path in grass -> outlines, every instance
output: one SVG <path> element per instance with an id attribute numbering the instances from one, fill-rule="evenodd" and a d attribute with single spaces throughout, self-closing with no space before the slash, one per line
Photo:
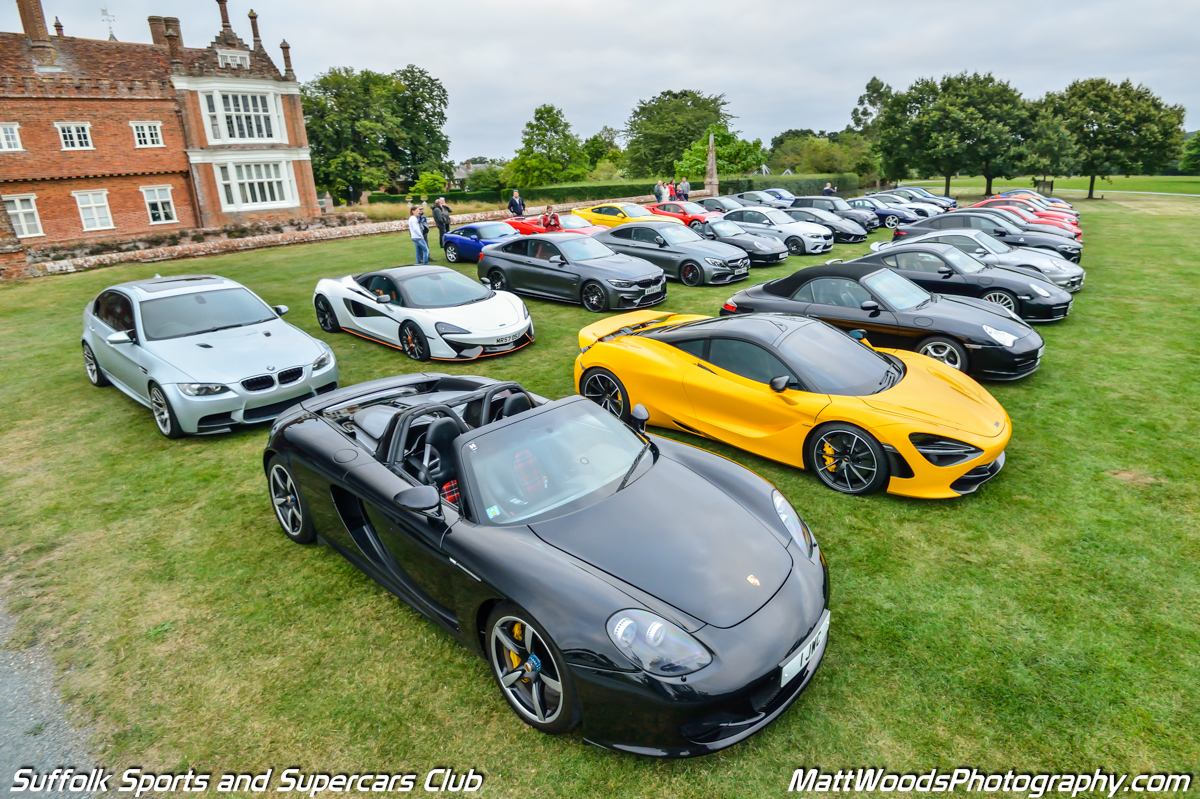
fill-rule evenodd
<path id="1" fill-rule="evenodd" d="M 331 342 L 347 384 L 421 368 L 397 352 L 350 336 L 320 334 L 309 303 L 316 279 L 412 262 L 411 243 L 395 235 L 235 254 L 192 262 L 122 267 L 0 286 L 0 404 L 0 573 L 17 626 L 10 647 L 45 642 L 62 669 L 66 701 L 92 718 L 112 769 L 135 765 L 154 770 L 258 771 L 295 765 L 312 772 L 421 771 L 436 766 L 484 770 L 492 796 L 756 796 L 783 793 L 795 767 L 878 765 L 904 772 L 968 765 L 999 771 L 1193 771 L 1200 760 L 1200 463 L 1194 441 L 1200 425 L 1200 237 L 1192 199 L 1130 196 L 1082 203 L 1089 280 L 1067 321 L 1041 328 L 1048 347 L 1042 371 L 1019 383 L 988 386 L 1013 417 L 1015 430 L 1004 472 L 970 498 L 934 504 L 884 496 L 848 498 L 823 489 L 809 474 L 707 443 L 774 481 L 811 524 L 829 558 L 833 584 L 831 647 L 810 689 L 764 733 L 716 756 L 685 762 L 655 762 L 593 749 L 576 733 L 553 739 L 521 725 L 498 695 L 486 666 L 326 548 L 288 543 L 272 518 L 261 470 L 262 428 L 175 442 L 159 437 L 147 411 L 116 392 L 87 385 L 78 348 L 83 304 L 111 283 L 164 272 L 215 272 L 245 282 L 268 301 L 292 307 L 288 320 Z M 438 369 L 520 380 L 532 390 L 555 398 L 571 393 L 577 329 L 596 318 L 575 306 L 529 301 L 540 339 L 512 356 Z M 665 310 L 714 313 L 733 290 L 672 286 Z M 766 280 L 824 257 L 752 272 L 753 280 Z M 826 257 L 849 257 L 867 250 L 859 244 Z"/>

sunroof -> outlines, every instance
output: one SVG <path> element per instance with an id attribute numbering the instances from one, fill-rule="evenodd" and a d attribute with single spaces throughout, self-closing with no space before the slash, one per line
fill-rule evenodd
<path id="1" fill-rule="evenodd" d="M 154 293 L 178 288 L 185 284 L 199 285 L 208 284 L 220 284 L 222 279 L 212 276 L 182 276 L 178 277 L 156 278 L 136 283 L 140 289 L 149 293 Z"/>

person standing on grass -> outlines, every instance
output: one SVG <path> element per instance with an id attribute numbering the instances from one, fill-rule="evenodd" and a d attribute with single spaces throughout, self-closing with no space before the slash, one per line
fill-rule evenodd
<path id="1" fill-rule="evenodd" d="M 433 212 L 433 218 L 439 232 L 439 244 L 444 251 L 445 248 L 444 236 L 448 233 L 450 226 L 450 218 L 452 211 L 442 196 L 435 201 Z"/>
<path id="2" fill-rule="evenodd" d="M 673 179 L 668 182 L 667 187 L 667 194 L 670 201 L 677 201 L 677 194 L 674 179 Z"/>
<path id="3" fill-rule="evenodd" d="M 541 217 L 540 224 L 543 229 L 547 232 L 562 232 L 563 230 L 558 214 L 554 210 L 553 206 L 547 205 Z"/>
<path id="4" fill-rule="evenodd" d="M 416 253 L 417 265 L 429 264 L 429 249 L 423 234 L 420 222 L 418 215 L 419 207 L 414 207 L 410 209 L 410 216 L 408 222 L 408 228 Z"/>
<path id="5" fill-rule="evenodd" d="M 690 193 L 690 184 L 685 175 L 685 177 L 677 189 L 677 195 L 681 201 L 688 201 Z"/>
<path id="6" fill-rule="evenodd" d="M 524 217 L 525 213 L 525 205 L 524 201 L 520 196 L 518 191 L 514 189 L 513 195 L 508 204 L 508 211 L 515 217 Z"/>
<path id="7" fill-rule="evenodd" d="M 664 187 L 663 183 L 660 179 L 656 184 L 653 191 L 656 203 L 661 203 L 664 199 Z"/>
<path id="8" fill-rule="evenodd" d="M 418 220 L 422 231 L 422 237 L 428 246 L 429 227 L 428 218 L 425 216 L 423 206 L 418 206 L 417 209 Z"/>
<path id="9" fill-rule="evenodd" d="M 833 187 L 828 181 L 822 193 L 825 196 L 831 196 L 835 195 L 837 191 L 837 187 Z"/>

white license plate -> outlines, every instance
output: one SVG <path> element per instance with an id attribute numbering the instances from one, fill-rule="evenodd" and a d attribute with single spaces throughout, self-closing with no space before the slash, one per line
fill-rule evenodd
<path id="1" fill-rule="evenodd" d="M 501 345 L 513 342 L 520 338 L 524 333 L 520 333 L 496 338 L 496 345 Z"/>
<path id="2" fill-rule="evenodd" d="M 740 275 L 745 275 L 748 271 L 748 267 L 742 267 L 733 270 L 733 273 L 735 276 Z"/>
<path id="3" fill-rule="evenodd" d="M 830 620 L 830 616 L 827 612 L 825 617 L 816 632 L 801 649 L 787 661 L 782 664 L 781 687 L 786 685 L 798 674 L 802 672 L 809 662 L 812 656 L 822 643 L 827 635 Z"/>
<path id="4" fill-rule="evenodd" d="M 776 258 L 780 261 L 786 260 L 789 254 L 785 252 L 785 253 L 778 254 Z"/>

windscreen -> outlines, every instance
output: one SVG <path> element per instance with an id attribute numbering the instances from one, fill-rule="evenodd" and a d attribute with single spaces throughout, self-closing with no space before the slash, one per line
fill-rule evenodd
<path id="1" fill-rule="evenodd" d="M 746 231 L 735 223 L 723 220 L 718 220 L 710 223 L 710 228 L 717 236 L 724 237 L 731 237 L 744 234 Z"/>
<path id="2" fill-rule="evenodd" d="M 565 230 L 575 230 L 591 226 L 592 223 L 582 217 L 571 214 L 560 215 L 560 225 Z"/>
<path id="3" fill-rule="evenodd" d="M 890 270 L 884 270 L 860 280 L 862 284 L 866 286 L 896 310 L 908 310 L 914 308 L 931 299 L 932 295 L 916 284 Z"/>
<path id="4" fill-rule="evenodd" d="M 1013 251 L 1013 248 L 1002 242 L 985 232 L 980 231 L 975 234 L 976 240 L 982 243 L 985 248 L 996 254 L 1001 254 Z"/>
<path id="5" fill-rule="evenodd" d="M 797 222 L 789 214 L 777 209 L 757 209 L 769 219 L 777 224 L 789 224 Z"/>
<path id="6" fill-rule="evenodd" d="M 850 210 L 851 207 L 845 200 L 835 197 L 830 198 L 833 203 L 834 207 L 838 210 L 842 211 L 846 210 Z"/>
<path id="7" fill-rule="evenodd" d="M 144 337 L 148 340 L 163 340 L 261 323 L 277 318 L 276 314 L 252 293 L 244 288 L 233 288 L 187 294 L 145 301 L 140 304 Z"/>
<path id="8" fill-rule="evenodd" d="M 460 451 L 471 483 L 478 490 L 481 519 L 496 525 L 525 522 L 570 504 L 573 511 L 591 505 L 613 494 L 642 451 L 645 442 L 609 412 L 590 402 L 574 402 L 476 437 Z M 642 469 L 646 468 L 650 457 L 643 457 Z"/>
<path id="9" fill-rule="evenodd" d="M 650 217 L 656 216 L 644 206 L 630 204 L 621 206 L 621 210 L 629 217 L 633 218 Z"/>
<path id="10" fill-rule="evenodd" d="M 668 243 L 677 245 L 695 242 L 704 240 L 690 228 L 682 225 L 670 225 L 659 228 L 659 233 Z"/>
<path id="11" fill-rule="evenodd" d="M 804 209 L 818 219 L 825 221 L 839 221 L 840 217 L 828 211 L 815 208 Z"/>
<path id="12" fill-rule="evenodd" d="M 772 193 L 783 199 L 795 199 L 795 195 L 784 189 L 773 189 L 771 193 Z"/>
<path id="13" fill-rule="evenodd" d="M 950 248 L 945 252 L 941 253 L 942 257 L 955 267 L 964 273 L 971 274 L 978 272 L 985 268 L 985 264 L 955 248 Z"/>
<path id="14" fill-rule="evenodd" d="M 888 359 L 839 330 L 821 322 L 799 328 L 784 339 L 779 348 L 780 354 L 800 371 L 808 387 L 815 393 L 849 396 L 860 396 L 873 394 L 895 383 L 899 370 Z"/>
<path id="15" fill-rule="evenodd" d="M 575 240 L 564 240 L 555 242 L 567 259 L 573 261 L 582 261 L 606 257 L 616 254 L 612 250 L 602 243 L 591 238 L 580 236 Z"/>
<path id="16" fill-rule="evenodd" d="M 486 239 L 497 239 L 517 235 L 517 231 L 505 223 L 492 223 L 477 226 L 477 230 L 481 238 Z"/>
<path id="17" fill-rule="evenodd" d="M 710 212 L 698 203 L 688 202 L 680 202 L 679 205 L 685 213 L 692 215 L 703 215 Z"/>
<path id="18" fill-rule="evenodd" d="M 414 276 L 403 280 L 400 285 L 408 306 L 422 308 L 435 308 L 457 306 L 485 299 L 491 294 L 489 289 L 459 273 L 448 271 Z"/>

